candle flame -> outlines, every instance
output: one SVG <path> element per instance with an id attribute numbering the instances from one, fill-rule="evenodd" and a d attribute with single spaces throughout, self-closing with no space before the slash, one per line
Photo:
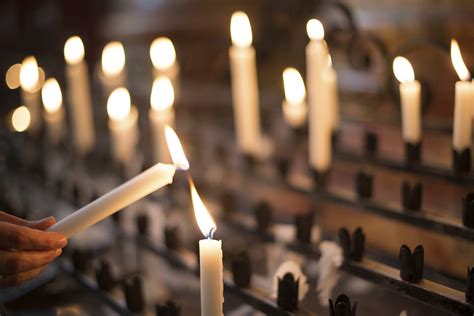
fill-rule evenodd
<path id="1" fill-rule="evenodd" d="M 414 71 L 412 66 L 410 62 L 404 57 L 398 56 L 394 59 L 393 64 L 393 69 L 396 79 L 401 82 L 406 82 L 413 81 L 415 78 Z"/>
<path id="2" fill-rule="evenodd" d="M 174 46 L 172 42 L 169 38 L 163 37 L 155 39 L 152 43 L 150 47 L 150 55 L 152 63 L 155 69 L 164 70 L 168 69 L 173 66 L 176 60 L 176 52 Z"/>
<path id="3" fill-rule="evenodd" d="M 123 45 L 119 41 L 115 41 L 107 44 L 104 48 L 102 52 L 102 58 L 101 60 L 103 73 L 108 77 L 113 77 L 119 75 L 123 70 L 125 66 L 125 53 Z"/>
<path id="4" fill-rule="evenodd" d="M 322 24 L 319 20 L 315 19 L 310 19 L 307 23 L 306 28 L 308 36 L 311 40 L 320 40 L 324 39 L 324 28 Z"/>
<path id="5" fill-rule="evenodd" d="M 196 221 L 203 235 L 207 238 L 212 238 L 214 233 L 216 230 L 216 224 L 201 199 L 196 189 L 192 179 L 188 177 L 190 188 L 192 200 Z"/>
<path id="6" fill-rule="evenodd" d="M 10 89 L 16 89 L 20 86 L 20 82 L 19 78 L 20 74 L 21 64 L 17 63 L 11 66 L 10 66 L 5 75 L 5 81 L 7 85 Z"/>
<path id="7" fill-rule="evenodd" d="M 171 108 L 174 102 L 174 91 L 173 86 L 169 78 L 164 76 L 160 76 L 160 77 L 154 80 L 151 93 L 150 101 L 152 109 L 157 111 L 164 110 Z"/>
<path id="8" fill-rule="evenodd" d="M 300 104 L 304 102 L 306 95 L 305 86 L 302 77 L 299 72 L 295 68 L 289 67 L 284 70 L 283 75 L 284 89 L 285 97 L 288 102 L 292 104 Z"/>
<path id="9" fill-rule="evenodd" d="M 119 87 L 112 91 L 108 99 L 107 104 L 107 111 L 110 119 L 115 120 L 122 120 L 126 118 L 129 114 L 131 109 L 131 100 L 130 95 L 127 89 L 123 87 Z"/>
<path id="10" fill-rule="evenodd" d="M 241 11 L 238 11 L 232 14 L 230 27 L 231 31 L 231 39 L 234 46 L 241 47 L 247 47 L 251 46 L 252 42 L 252 31 L 250 22 L 247 14 Z"/>
<path id="11" fill-rule="evenodd" d="M 183 170 L 189 170 L 189 163 L 186 157 L 181 143 L 176 133 L 173 128 L 166 124 L 165 129 L 165 135 L 167 143 L 173 163 L 178 169 Z"/>
<path id="12" fill-rule="evenodd" d="M 19 77 L 21 86 L 23 90 L 30 92 L 34 92 L 38 90 L 39 76 L 39 71 L 37 62 L 35 57 L 31 56 L 27 56 L 23 61 L 21 65 Z"/>
<path id="13" fill-rule="evenodd" d="M 459 76 L 460 80 L 464 81 L 469 80 L 470 76 L 470 74 L 463 60 L 458 42 L 454 39 L 452 39 L 451 42 L 451 57 L 452 63 L 458 76 Z"/>
<path id="14" fill-rule="evenodd" d="M 65 59 L 67 63 L 72 65 L 80 63 L 84 58 L 85 52 L 83 43 L 80 37 L 76 36 L 71 36 L 66 42 L 64 48 L 64 53 Z"/>
<path id="15" fill-rule="evenodd" d="M 62 95 L 60 87 L 58 81 L 54 78 L 49 78 L 44 84 L 41 91 L 42 99 L 45 110 L 50 113 L 54 113 L 60 109 L 62 105 Z"/>
<path id="16" fill-rule="evenodd" d="M 27 130 L 29 126 L 31 121 L 31 117 L 30 112 L 26 106 L 21 106 L 19 107 L 13 111 L 11 119 L 12 126 L 15 132 L 22 132 Z"/>

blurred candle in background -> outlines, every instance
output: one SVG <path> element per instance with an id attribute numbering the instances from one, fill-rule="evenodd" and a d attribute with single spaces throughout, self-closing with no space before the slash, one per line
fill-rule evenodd
<path id="1" fill-rule="evenodd" d="M 12 111 L 11 116 L 10 126 L 12 131 L 17 132 L 22 132 L 26 131 L 29 127 L 30 126 L 31 118 L 30 112 L 26 106 L 21 106 Z"/>
<path id="2" fill-rule="evenodd" d="M 150 47 L 150 56 L 153 66 L 153 75 L 155 79 L 161 76 L 165 76 L 168 77 L 172 84 L 174 89 L 175 101 L 179 95 L 179 89 L 180 85 L 179 80 L 180 67 L 176 56 L 176 51 L 172 41 L 166 37 L 160 37 L 155 39 L 152 43 Z"/>
<path id="3" fill-rule="evenodd" d="M 327 93 L 327 97 L 326 99 L 329 110 L 329 119 L 332 132 L 338 131 L 340 126 L 340 111 L 339 107 L 338 86 L 338 81 L 337 74 L 332 64 L 332 58 L 328 53 L 328 64 L 326 69 L 324 70 L 322 78 L 324 82 L 323 84 Z"/>
<path id="4" fill-rule="evenodd" d="M 301 74 L 294 68 L 290 67 L 283 70 L 283 78 L 285 98 L 282 104 L 283 112 L 285 120 L 291 128 L 300 128 L 304 126 L 306 122 L 307 116 L 306 92 L 304 83 Z"/>
<path id="5" fill-rule="evenodd" d="M 116 88 L 125 86 L 126 77 L 125 64 L 126 60 L 124 47 L 121 42 L 115 41 L 107 44 L 104 48 L 102 52 L 101 63 L 101 80 L 104 86 L 104 89 L 107 94 Z"/>
<path id="6" fill-rule="evenodd" d="M 41 93 L 44 109 L 44 117 L 46 122 L 47 134 L 48 141 L 52 144 L 57 145 L 61 141 L 64 134 L 64 109 L 62 105 L 63 102 L 61 90 L 58 81 L 54 78 L 50 78 L 46 80 L 41 91 Z"/>
<path id="7" fill-rule="evenodd" d="M 84 46 L 82 40 L 77 36 L 73 36 L 66 41 L 64 48 L 64 54 L 66 62 L 66 72 L 68 99 L 69 104 L 71 108 L 71 113 L 72 131 L 75 149 L 81 156 L 91 152 L 95 144 L 95 131 L 90 91 L 87 65 L 84 60 Z"/>
<path id="8" fill-rule="evenodd" d="M 41 131 L 42 120 L 40 98 L 39 91 L 41 87 L 39 83 L 39 68 L 36 59 L 32 56 L 28 56 L 23 61 L 20 69 L 19 78 L 21 89 L 21 96 L 23 104 L 27 107 L 31 116 L 31 121 L 29 125 L 28 131 L 33 134 L 37 134 Z"/>

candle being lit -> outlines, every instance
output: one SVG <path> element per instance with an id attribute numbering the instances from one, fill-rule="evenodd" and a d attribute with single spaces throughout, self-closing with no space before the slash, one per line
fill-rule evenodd
<path id="1" fill-rule="evenodd" d="M 38 92 L 40 88 L 39 79 L 39 68 L 36 60 L 34 56 L 29 56 L 24 59 L 21 65 L 19 74 L 19 78 L 21 89 L 21 94 L 22 100 L 24 104 L 28 109 L 30 113 L 31 117 L 30 125 L 28 131 L 32 133 L 32 134 L 36 134 L 40 131 L 42 119 L 41 118 L 41 114 L 40 97 Z"/>
<path id="2" fill-rule="evenodd" d="M 29 127 L 30 126 L 31 118 L 30 112 L 26 106 L 20 106 L 13 111 L 11 115 L 11 126 L 13 131 L 18 132 L 22 132 L 26 131 Z"/>
<path id="3" fill-rule="evenodd" d="M 124 86 L 125 78 L 125 64 L 126 60 L 124 47 L 121 42 L 114 41 L 107 44 L 104 48 L 102 52 L 101 63 L 101 78 L 106 92 L 109 92 L 115 88 L 119 87 Z"/>
<path id="4" fill-rule="evenodd" d="M 252 32 L 250 22 L 248 17 L 244 12 L 238 11 L 232 15 L 230 26 L 231 32 L 232 46 L 229 51 L 231 74 L 234 117 L 234 122 L 238 147 L 245 154 L 252 156 L 258 155 L 258 151 L 262 143 L 262 139 L 260 125 L 259 98 L 257 78 L 256 59 L 256 55 L 255 50 L 252 46 Z"/>
<path id="5" fill-rule="evenodd" d="M 63 102 L 61 90 L 58 81 L 54 78 L 50 78 L 46 80 L 41 91 L 42 100 L 45 111 L 44 112 L 44 117 L 47 124 L 47 136 L 50 143 L 54 144 L 58 144 L 61 140 L 63 136 L 64 132 L 64 110 L 62 104 Z"/>
<path id="6" fill-rule="evenodd" d="M 285 98 L 282 104 L 284 117 L 287 123 L 294 128 L 301 128 L 306 122 L 307 114 L 306 93 L 304 82 L 299 72 L 294 68 L 290 67 L 283 70 L 283 78 Z"/>
<path id="7" fill-rule="evenodd" d="M 74 144 L 76 151 L 82 155 L 86 154 L 92 150 L 95 144 L 95 129 L 94 125 L 87 65 L 84 60 L 85 51 L 82 40 L 77 36 L 73 36 L 66 41 L 64 48 L 64 54 L 66 62 L 66 75 L 68 91 L 68 100 L 71 107 L 72 128 Z"/>

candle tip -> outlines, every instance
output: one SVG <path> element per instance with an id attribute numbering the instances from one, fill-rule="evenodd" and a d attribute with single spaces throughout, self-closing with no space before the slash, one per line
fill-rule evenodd
<path id="1" fill-rule="evenodd" d="M 168 125 L 165 125 L 165 136 L 170 153 L 173 163 L 177 169 L 182 170 L 189 170 L 189 163 L 186 157 L 181 143 L 176 133 L 173 128 Z"/>

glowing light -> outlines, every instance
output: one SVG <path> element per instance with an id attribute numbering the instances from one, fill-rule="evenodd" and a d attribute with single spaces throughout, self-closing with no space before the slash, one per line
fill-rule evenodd
<path id="1" fill-rule="evenodd" d="M 195 217 L 200 230 L 205 237 L 212 237 L 212 236 L 216 230 L 216 224 L 201 199 L 199 195 L 191 178 L 189 176 L 189 182 L 193 205 Z"/>
<path id="2" fill-rule="evenodd" d="M 115 42 L 111 42 L 107 44 L 104 48 L 102 52 L 102 58 L 101 60 L 103 73 L 108 77 L 113 77 L 119 75 L 123 71 L 125 64 L 126 56 L 125 58 L 125 53 L 123 45 L 120 42 L 116 41 Z"/>
<path id="3" fill-rule="evenodd" d="M 324 39 L 324 28 L 322 24 L 319 20 L 315 19 L 310 19 L 307 23 L 306 28 L 308 36 L 311 40 L 320 40 Z"/>
<path id="4" fill-rule="evenodd" d="M 394 59 L 393 64 L 393 69 L 396 79 L 401 82 L 407 82 L 415 80 L 415 76 L 413 68 L 410 62 L 404 57 L 398 56 Z"/>
<path id="5" fill-rule="evenodd" d="M 12 114 L 11 121 L 13 129 L 17 132 L 22 132 L 27 130 L 29 126 L 31 121 L 31 117 L 30 112 L 26 106 L 21 106 L 14 110 Z"/>
<path id="6" fill-rule="evenodd" d="M 126 118 L 129 114 L 131 109 L 131 100 L 129 92 L 126 88 L 120 87 L 113 90 L 108 99 L 107 104 L 107 108 L 108 116 L 113 120 L 122 120 Z"/>
<path id="7" fill-rule="evenodd" d="M 175 63 L 176 59 L 176 54 L 174 46 L 172 42 L 169 38 L 163 37 L 155 39 L 152 43 L 150 47 L 150 55 L 152 62 L 153 66 L 157 69 L 162 70 L 169 69 Z"/>
<path id="8" fill-rule="evenodd" d="M 174 165 L 179 169 L 184 170 L 189 170 L 189 163 L 186 157 L 182 146 L 179 138 L 173 128 L 166 124 L 165 129 L 165 135 L 170 154 Z"/>
<path id="9" fill-rule="evenodd" d="M 285 97 L 288 102 L 292 104 L 301 104 L 305 99 L 306 95 L 305 86 L 302 77 L 298 71 L 294 68 L 289 67 L 285 69 L 283 73 L 283 77 Z"/>
<path id="10" fill-rule="evenodd" d="M 50 113 L 54 113 L 60 109 L 62 105 L 62 95 L 60 87 L 58 81 L 54 78 L 49 78 L 44 84 L 41 92 L 43 104 L 46 111 Z"/>
<path id="11" fill-rule="evenodd" d="M 39 71 L 36 59 L 32 55 L 23 60 L 21 65 L 19 77 L 21 86 L 23 90 L 31 92 L 37 91 L 38 89 L 39 75 Z"/>
<path id="12" fill-rule="evenodd" d="M 155 79 L 153 84 L 152 89 L 150 100 L 151 106 L 154 110 L 160 111 L 161 110 L 165 110 L 173 106 L 174 100 L 174 92 L 172 84 L 169 78 L 163 76 Z"/>
<path id="13" fill-rule="evenodd" d="M 5 81 L 7 85 L 10 89 L 15 89 L 19 87 L 20 87 L 20 79 L 19 81 L 20 74 L 21 64 L 18 63 L 11 66 L 10 66 L 5 75 Z"/>
<path id="14" fill-rule="evenodd" d="M 456 72 L 460 79 L 461 80 L 465 81 L 470 79 L 470 74 L 463 60 L 461 53 L 460 48 L 456 40 L 452 38 L 451 43 L 451 60 Z"/>
<path id="15" fill-rule="evenodd" d="M 237 11 L 232 15 L 230 28 L 231 30 L 231 38 L 233 45 L 240 47 L 249 47 L 252 43 L 252 31 L 250 22 L 248 17 L 245 13 L 241 11 Z"/>
<path id="16" fill-rule="evenodd" d="M 68 64 L 77 64 L 81 62 L 84 58 L 85 51 L 84 50 L 84 46 L 82 41 L 80 37 L 76 36 L 73 36 L 68 39 L 65 44 L 64 49 L 64 53 L 65 59 Z"/>

